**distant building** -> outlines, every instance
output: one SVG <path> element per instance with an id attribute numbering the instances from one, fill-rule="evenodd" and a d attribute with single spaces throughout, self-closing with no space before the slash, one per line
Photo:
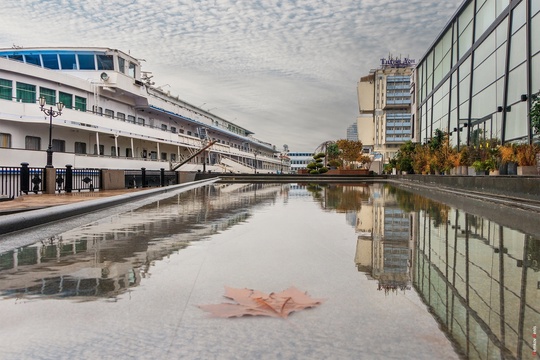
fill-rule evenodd
<path id="1" fill-rule="evenodd" d="M 347 129 L 347 135 L 346 139 L 350 141 L 358 141 L 358 130 L 357 123 L 353 123 L 355 124 L 351 124 Z"/>
<path id="2" fill-rule="evenodd" d="M 288 156 L 290 160 L 290 168 L 291 172 L 296 172 L 301 169 L 306 169 L 308 163 L 309 163 L 314 160 L 313 159 L 314 153 L 312 152 L 290 152 L 289 151 Z"/>
<path id="3" fill-rule="evenodd" d="M 364 151 L 374 155 L 375 163 L 379 162 L 379 169 L 372 169 L 378 172 L 382 169 L 382 165 L 395 156 L 400 146 L 406 142 L 412 139 L 413 129 L 411 110 L 411 75 L 413 71 L 414 60 L 388 58 L 390 59 L 381 59 L 381 66 L 377 69 L 371 70 L 369 75 L 362 77 L 358 83 L 358 93 L 359 115 L 357 122 L 357 127 L 360 140 L 364 146 Z"/>

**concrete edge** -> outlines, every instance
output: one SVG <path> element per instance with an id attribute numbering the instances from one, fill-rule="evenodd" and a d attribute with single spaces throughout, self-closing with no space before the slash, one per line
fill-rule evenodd
<path id="1" fill-rule="evenodd" d="M 122 194 L 109 197 L 50 207 L 27 211 L 20 213 L 5 215 L 0 218 L 0 236 L 17 231 L 29 229 L 29 228 L 47 223 L 65 219 L 85 213 L 103 209 L 154 195 L 175 191 L 182 189 L 185 191 L 217 182 L 220 178 L 201 180 L 175 185 L 146 190 L 134 193 Z"/>

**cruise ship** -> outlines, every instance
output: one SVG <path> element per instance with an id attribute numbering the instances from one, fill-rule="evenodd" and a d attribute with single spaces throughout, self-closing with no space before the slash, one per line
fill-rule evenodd
<path id="1" fill-rule="evenodd" d="M 162 88 L 166 86 L 155 86 L 152 73 L 143 71 L 140 60 L 120 50 L 100 47 L 52 48 L 14 48 L 0 49 L 0 166 L 20 166 L 24 161 L 32 167 L 43 167 L 51 162 L 52 167 L 63 167 L 68 164 L 76 168 L 174 170 L 190 172 L 205 171 L 235 173 L 276 173 L 283 168 L 283 157 L 274 145 L 257 139 L 252 131 L 189 103 Z M 47 149 L 52 149 L 53 159 L 47 158 Z"/>

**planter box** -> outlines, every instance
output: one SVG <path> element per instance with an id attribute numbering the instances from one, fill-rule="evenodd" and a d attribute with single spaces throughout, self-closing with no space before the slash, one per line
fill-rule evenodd
<path id="1" fill-rule="evenodd" d="M 324 174 L 331 175 L 369 175 L 369 170 L 367 169 L 358 169 L 350 170 L 340 169 L 336 169 L 334 170 L 330 170 Z"/>
<path id="2" fill-rule="evenodd" d="M 517 175 L 538 175 L 538 171 L 536 166 L 534 165 L 532 166 L 518 166 L 517 169 Z"/>

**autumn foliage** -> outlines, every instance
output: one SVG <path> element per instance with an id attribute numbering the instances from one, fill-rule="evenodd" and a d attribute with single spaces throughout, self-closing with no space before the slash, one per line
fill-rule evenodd
<path id="1" fill-rule="evenodd" d="M 225 297 L 237 303 L 227 303 L 204 305 L 198 305 L 203 310 L 209 312 L 212 316 L 226 318 L 246 316 L 266 316 L 282 318 L 287 318 L 290 313 L 319 305 L 324 301 L 321 299 L 314 299 L 305 293 L 293 287 L 291 287 L 281 292 L 268 294 L 252 289 L 240 289 L 225 287 Z"/>

